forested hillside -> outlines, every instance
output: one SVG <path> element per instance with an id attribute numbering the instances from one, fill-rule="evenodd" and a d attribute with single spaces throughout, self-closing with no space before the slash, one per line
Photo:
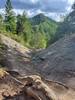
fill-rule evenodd
<path id="1" fill-rule="evenodd" d="M 0 15 L 0 100 L 75 100 L 75 33 L 75 4 L 72 6 L 73 10 L 70 14 L 66 16 L 63 22 L 57 22 L 48 17 L 43 14 L 39 14 L 31 18 L 28 17 L 25 11 L 21 14 L 15 14 L 13 8 L 12 4 L 14 5 L 12 2 L 13 0 L 6 0 L 5 9 L 5 10 L 4 14 Z M 16 4 L 18 3 L 15 1 L 19 1 L 18 5 L 23 5 L 27 7 L 30 6 L 29 7 L 31 11 L 31 1 L 36 7 L 36 3 L 40 3 L 39 1 L 44 1 L 42 2 L 45 6 L 49 1 L 53 1 L 54 6 L 57 2 L 54 4 L 54 0 L 30 0 L 29 1 L 23 0 L 14 0 L 15 5 Z M 64 2 L 66 0 L 60 0 L 63 1 L 65 5 L 68 0 Z M 48 7 L 48 11 L 50 10 L 49 7 L 50 5 L 52 6 L 51 2 Z M 55 9 L 55 14 L 57 13 L 57 9 Z M 36 11 L 40 11 L 39 7 Z M 49 13 L 45 11 L 44 13 L 46 14 Z M 61 5 L 60 9 L 63 8 Z M 36 13 L 34 10 L 32 12 Z M 30 1 L 29 5 L 28 4 Z M 55 16 L 57 15 L 52 15 Z M 21 6 L 20 7 L 21 10 Z"/>
<path id="2" fill-rule="evenodd" d="M 72 9 L 72 11 L 65 17 L 63 22 L 61 23 L 60 24 L 55 35 L 53 39 L 53 43 L 54 42 L 63 37 L 70 34 L 75 34 L 75 4 L 73 4 Z"/>
<path id="3" fill-rule="evenodd" d="M 50 40 L 50 45 L 52 40 L 52 39 L 54 36 L 56 32 L 58 25 L 59 24 L 55 21 L 49 18 L 42 14 L 39 14 L 30 19 L 31 21 L 31 25 L 32 23 L 33 31 L 37 34 L 39 34 L 43 37 L 41 38 L 46 40 L 42 41 L 46 43 L 43 45 L 47 46 L 47 45 Z M 40 42 L 40 39 L 39 40 Z"/>
<path id="4" fill-rule="evenodd" d="M 50 41 L 51 44 L 51 41 L 55 33 L 58 26 L 58 23 L 51 19 L 47 17 L 42 14 L 37 15 L 32 18 L 28 18 L 26 12 L 24 11 L 22 15 L 20 14 L 17 15 L 17 17 L 13 11 L 13 9 L 12 5 L 11 0 L 7 0 L 6 2 L 5 9 L 5 14 L 4 16 L 0 15 L 0 32 L 2 33 L 6 33 L 4 34 L 12 38 L 26 46 L 30 48 L 35 48 L 37 49 L 42 48 L 46 48 L 49 41 Z"/>

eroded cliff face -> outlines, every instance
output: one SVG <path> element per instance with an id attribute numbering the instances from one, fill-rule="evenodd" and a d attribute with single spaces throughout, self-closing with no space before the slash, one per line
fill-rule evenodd
<path id="1" fill-rule="evenodd" d="M 75 91 L 72 89 L 60 83 L 55 82 L 46 80 L 42 78 L 41 77 L 36 75 L 22 76 L 19 74 L 14 77 L 11 75 L 15 73 L 19 73 L 17 72 L 12 72 L 11 74 L 10 70 L 9 73 L 2 69 L 0 69 L 2 73 L 0 73 L 0 100 L 74 100 L 75 98 Z"/>

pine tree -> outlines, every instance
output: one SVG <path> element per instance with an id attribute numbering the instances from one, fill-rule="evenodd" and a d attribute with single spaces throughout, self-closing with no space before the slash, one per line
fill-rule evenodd
<path id="1" fill-rule="evenodd" d="M 16 30 L 16 21 L 13 10 L 11 2 L 11 0 L 7 0 L 6 2 L 5 9 L 5 21 L 6 31 L 14 33 Z"/>
<path id="2" fill-rule="evenodd" d="M 22 16 L 21 15 L 17 15 L 17 24 L 16 31 L 17 35 L 20 35 L 22 32 Z"/>
<path id="3" fill-rule="evenodd" d="M 32 30 L 31 25 L 28 18 L 26 17 L 26 13 L 24 11 L 22 15 L 18 15 L 17 18 L 17 29 L 16 30 L 17 34 L 22 35 L 26 43 L 27 42 L 28 42 L 28 44 L 31 38 L 31 32 Z"/>
<path id="4" fill-rule="evenodd" d="M 4 22 L 3 19 L 2 15 L 0 15 L 0 32 L 5 32 Z"/>

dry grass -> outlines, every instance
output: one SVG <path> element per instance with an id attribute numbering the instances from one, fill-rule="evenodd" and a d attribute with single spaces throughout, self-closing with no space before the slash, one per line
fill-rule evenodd
<path id="1" fill-rule="evenodd" d="M 5 76 L 9 74 L 4 70 L 6 69 L 0 68 L 0 78 L 4 77 Z"/>

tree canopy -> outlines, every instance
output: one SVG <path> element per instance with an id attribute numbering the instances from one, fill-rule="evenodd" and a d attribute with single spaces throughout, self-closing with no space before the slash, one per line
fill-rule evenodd
<path id="1" fill-rule="evenodd" d="M 13 10 L 12 1 L 13 0 L 6 0 L 5 9 L 5 16 L 0 16 L 0 30 L 5 30 L 7 34 L 8 35 L 12 38 L 19 42 L 23 43 L 23 45 L 33 48 L 38 48 L 36 49 L 42 48 L 46 48 L 48 43 L 49 43 L 49 40 L 51 44 L 51 41 L 55 33 L 58 26 L 58 23 L 55 21 L 49 18 L 42 14 L 39 14 L 34 17 L 30 18 L 27 17 L 26 11 L 23 12 L 23 14 L 20 14 L 16 16 L 16 15 Z"/>
<path id="2" fill-rule="evenodd" d="M 13 34 L 16 30 L 16 21 L 15 16 L 13 10 L 12 3 L 11 5 L 11 0 L 7 0 L 6 2 L 5 9 L 5 22 L 6 30 L 9 32 L 13 32 Z"/>

